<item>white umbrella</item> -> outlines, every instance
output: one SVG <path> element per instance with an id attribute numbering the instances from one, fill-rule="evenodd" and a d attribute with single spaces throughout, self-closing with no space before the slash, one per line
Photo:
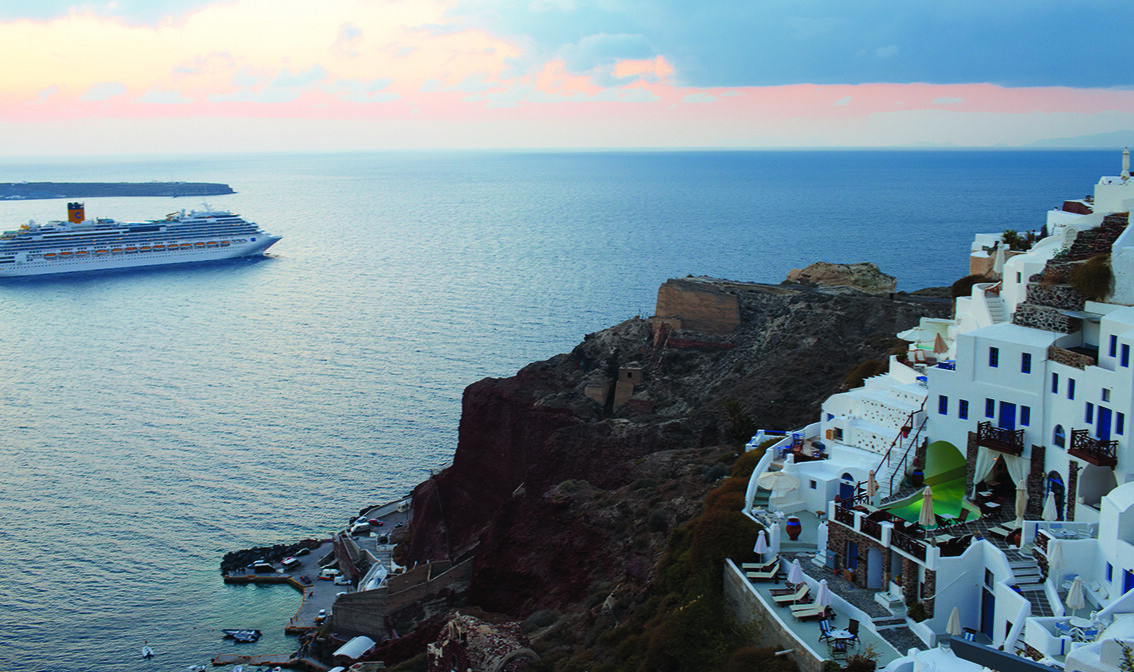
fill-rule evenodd
<path id="1" fill-rule="evenodd" d="M 1082 581 L 1080 577 L 1076 576 L 1069 590 L 1065 603 L 1068 609 L 1073 611 L 1084 608 L 1086 606 L 1083 589 Z"/>
<path id="2" fill-rule="evenodd" d="M 753 551 L 761 556 L 761 560 L 770 549 L 769 544 L 768 546 L 765 530 L 761 529 L 758 534 L 758 538 L 755 544 Z"/>
<path id="3" fill-rule="evenodd" d="M 804 575 L 798 558 L 793 560 L 792 564 L 790 567 L 787 578 L 787 582 L 793 584 L 798 584 L 804 582 Z"/>
<path id="4" fill-rule="evenodd" d="M 924 528 L 928 529 L 934 527 L 936 523 L 933 511 L 933 494 L 930 486 L 926 486 L 923 492 L 923 500 L 918 522 Z"/>
<path id="5" fill-rule="evenodd" d="M 1021 481 L 1017 486 L 1015 506 L 1015 511 L 1018 518 L 1023 518 L 1025 509 L 1026 507 L 1027 493 L 1025 484 Z"/>
<path id="6" fill-rule="evenodd" d="M 824 579 L 819 582 L 818 591 L 815 600 L 816 605 L 820 607 L 827 607 L 830 602 L 830 593 L 827 581 L 828 580 Z"/>
<path id="7" fill-rule="evenodd" d="M 824 554 L 827 548 L 828 532 L 827 524 L 825 521 L 820 523 L 817 529 L 817 549 L 820 554 Z"/>
<path id="8" fill-rule="evenodd" d="M 947 633 L 954 637 L 958 637 L 962 635 L 962 628 L 960 620 L 958 607 L 955 606 L 952 610 L 949 617 L 946 628 Z"/>
<path id="9" fill-rule="evenodd" d="M 800 479 L 782 471 L 762 473 L 757 479 L 758 486 L 772 491 L 771 498 L 779 498 L 799 487 L 801 483 Z"/>
<path id="10" fill-rule="evenodd" d="M 770 550 L 777 553 L 780 547 L 782 534 L 780 525 L 778 522 L 774 522 L 771 526 L 769 534 L 769 540 Z"/>
<path id="11" fill-rule="evenodd" d="M 1047 549 L 1048 563 L 1048 576 L 1054 578 L 1057 584 L 1061 583 L 1059 579 L 1062 569 L 1063 560 L 1062 543 L 1054 540 L 1049 540 Z"/>
<path id="12" fill-rule="evenodd" d="M 1050 491 L 1046 495 L 1041 517 L 1046 521 L 1055 521 L 1058 519 L 1058 515 L 1055 502 L 1054 493 Z"/>
<path id="13" fill-rule="evenodd" d="M 874 470 L 869 470 L 866 488 L 866 493 L 872 506 L 876 495 L 878 491 L 877 483 L 876 483 Z"/>

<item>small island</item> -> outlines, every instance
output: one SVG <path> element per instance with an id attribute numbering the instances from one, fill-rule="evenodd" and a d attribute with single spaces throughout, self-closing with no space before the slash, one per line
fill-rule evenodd
<path id="1" fill-rule="evenodd" d="M 0 183 L 0 200 L 20 200 L 66 198 L 111 197 L 162 197 L 207 196 L 231 194 L 236 192 L 228 185 L 220 183 L 190 182 L 155 182 L 142 183 L 124 182 L 34 182 Z"/>

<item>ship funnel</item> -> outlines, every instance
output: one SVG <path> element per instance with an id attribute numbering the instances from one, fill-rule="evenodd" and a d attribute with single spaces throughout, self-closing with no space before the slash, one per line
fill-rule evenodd
<path id="1" fill-rule="evenodd" d="M 1122 167 L 1121 178 L 1125 181 L 1129 179 L 1130 175 L 1130 153 L 1128 148 L 1124 148 L 1122 160 Z"/>
<path id="2" fill-rule="evenodd" d="M 71 202 L 67 204 L 68 210 L 68 221 L 72 223 L 81 223 L 85 218 L 85 209 L 83 203 L 75 202 Z"/>

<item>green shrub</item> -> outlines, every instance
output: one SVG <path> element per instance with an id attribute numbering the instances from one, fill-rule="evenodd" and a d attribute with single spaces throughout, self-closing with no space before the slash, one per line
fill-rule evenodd
<path id="1" fill-rule="evenodd" d="M 714 569 L 716 580 L 720 580 L 721 566 L 726 558 L 737 558 L 750 554 L 760 526 L 739 511 L 717 512 L 705 513 L 696 522 L 689 558 L 690 571 L 697 572 L 710 567 Z"/>
<path id="2" fill-rule="evenodd" d="M 734 462 L 730 475 L 731 477 L 743 479 L 747 481 L 764 455 L 768 447 L 781 440 L 777 437 L 762 442 L 759 447 L 744 453 Z"/>
<path id="3" fill-rule="evenodd" d="M 1096 255 L 1073 269 L 1070 274 L 1070 282 L 1079 294 L 1088 300 L 1101 301 L 1113 292 L 1114 286 L 1114 277 L 1111 266 L 1109 253 Z"/>
<path id="4" fill-rule="evenodd" d="M 950 294 L 953 299 L 970 296 L 972 288 L 975 284 L 991 281 L 986 276 L 979 274 L 972 274 L 955 281 L 950 287 Z"/>
<path id="5" fill-rule="evenodd" d="M 851 368 L 842 380 L 842 384 L 845 389 L 853 389 L 861 386 L 866 378 L 881 374 L 886 372 L 888 367 L 886 363 L 874 359 L 870 359 L 860 363 Z"/>
<path id="6" fill-rule="evenodd" d="M 916 602 L 908 607 L 907 614 L 910 618 L 916 622 L 920 622 L 926 620 L 928 616 L 926 609 L 923 603 L 919 602 Z"/>
<path id="7" fill-rule="evenodd" d="M 737 400 L 727 400 L 725 404 L 725 412 L 728 422 L 724 430 L 725 439 L 731 444 L 739 446 L 744 445 L 756 432 L 758 428 L 755 421 Z"/>

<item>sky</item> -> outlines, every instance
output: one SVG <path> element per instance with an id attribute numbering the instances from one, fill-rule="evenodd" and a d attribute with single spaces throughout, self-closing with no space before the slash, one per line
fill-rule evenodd
<path id="1" fill-rule="evenodd" d="M 985 147 L 1122 145 L 1134 139 L 1134 70 L 1125 61 L 1134 3 L 1115 0 L 999 2 L 982 1 L 800 0 L 128 0 L 77 2 L 65 0 L 0 0 L 0 51 L 7 66 L 0 75 L 0 141 L 9 155 L 482 148 L 712 148 Z"/>

